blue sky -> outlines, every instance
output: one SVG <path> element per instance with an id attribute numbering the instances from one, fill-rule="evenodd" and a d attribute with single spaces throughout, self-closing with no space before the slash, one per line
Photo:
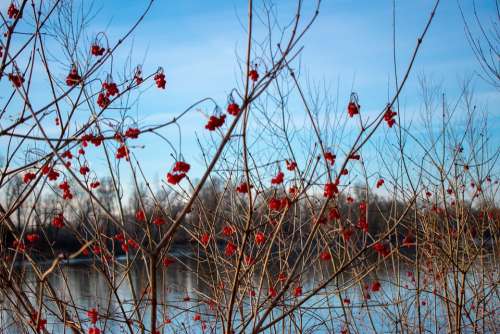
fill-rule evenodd
<path id="1" fill-rule="evenodd" d="M 241 81 L 236 55 L 244 55 L 246 36 L 243 24 L 246 19 L 247 1 L 218 0 L 214 1 L 184 1 L 155 1 L 153 8 L 116 59 L 118 64 L 132 47 L 132 63 L 143 63 L 146 72 L 154 71 L 159 66 L 164 67 L 167 77 L 167 89 L 162 91 L 152 88 L 144 92 L 131 114 L 136 117 L 141 126 L 169 120 L 196 100 L 210 96 L 224 107 L 228 92 Z M 330 86 L 335 94 L 338 88 L 341 106 L 346 103 L 352 89 L 358 93 L 364 110 L 380 111 L 387 102 L 388 94 L 393 92 L 392 33 L 392 1 L 370 1 L 324 0 L 317 20 L 301 44 L 305 46 L 300 59 L 304 78 Z M 401 101 L 408 113 L 419 108 L 418 82 L 417 77 L 424 74 L 439 82 L 451 98 L 458 93 L 459 83 L 463 78 L 474 75 L 479 67 L 465 38 L 464 28 L 456 0 L 443 0 L 419 54 Z M 417 1 L 396 1 L 396 17 L 398 71 L 401 76 L 430 12 L 434 2 L 429 0 Z M 145 7 L 146 1 L 109 0 L 96 2 L 99 12 L 89 28 L 89 35 L 106 30 L 111 41 L 115 41 L 132 23 Z M 141 158 L 147 174 L 158 178 L 163 176 L 173 162 L 170 149 L 154 137 L 144 138 L 138 141 L 146 146 Z M 190 161 L 200 161 L 194 134 L 204 135 L 204 119 L 196 112 L 187 116 L 182 125 L 185 136 L 182 146 L 183 152 Z M 492 124 L 499 123 L 498 103 L 500 98 L 497 90 L 475 77 L 476 97 L 489 107 Z M 294 1 L 277 1 L 279 18 L 287 21 L 294 13 Z M 494 14 L 494 1 L 479 1 L 479 16 L 486 17 Z M 305 15 L 310 15 L 312 1 L 306 1 Z M 462 1 L 466 12 L 471 13 L 470 1 Z M 167 136 L 175 134 L 177 130 L 171 127 L 164 132 Z M 194 167 L 193 176 L 201 173 L 201 169 Z M 257 36 L 263 31 L 257 26 Z M 5 8 L 6 1 L 0 1 Z"/>
<path id="2" fill-rule="evenodd" d="M 147 51 L 146 62 L 150 67 L 159 64 L 165 67 L 168 80 L 168 88 L 163 95 L 153 90 L 141 100 L 141 110 L 148 110 L 149 119 L 156 121 L 173 112 L 178 112 L 198 98 L 211 96 L 223 105 L 228 93 L 240 80 L 235 54 L 243 55 L 245 48 L 246 35 L 241 23 L 245 21 L 246 1 L 161 1 L 154 4 L 154 8 L 135 35 L 135 53 L 140 59 Z M 389 84 L 393 86 L 392 40 L 392 1 L 323 1 L 319 17 L 303 41 L 304 49 L 301 58 L 304 73 L 311 81 L 324 82 L 335 92 L 338 86 L 342 105 L 347 99 L 352 88 L 357 91 L 366 110 L 380 110 L 387 101 Z M 444 90 L 452 99 L 458 92 L 460 80 L 473 75 L 479 68 L 465 38 L 464 27 L 456 1 L 442 1 L 416 61 L 414 69 L 401 100 L 408 112 L 419 108 L 420 102 L 417 76 L 425 74 L 441 84 Z M 396 7 L 397 55 L 400 76 L 406 67 L 416 42 L 430 13 L 434 1 L 397 1 Z M 477 78 L 475 84 L 476 94 L 481 101 L 488 104 L 491 117 L 498 121 L 498 92 Z M 129 23 L 128 17 L 133 16 L 144 4 L 135 1 L 133 6 L 117 6 L 111 24 L 113 31 Z M 293 1 L 277 1 L 281 18 L 289 18 L 293 13 Z M 199 116 L 194 114 L 183 129 L 203 134 L 203 121 L 197 122 Z M 485 1 L 478 7 L 480 15 L 485 17 L 494 13 L 493 1 Z M 186 155 L 197 149 L 188 139 L 183 142 L 183 150 Z M 102 13 L 107 17 L 112 10 L 104 7 Z M 469 0 L 463 4 L 466 11 L 471 9 Z"/>
<path id="3" fill-rule="evenodd" d="M 137 31 L 134 38 L 135 47 L 134 54 L 139 61 L 145 58 L 148 65 L 161 64 L 167 69 L 170 87 L 164 99 L 158 98 L 158 105 L 172 104 L 172 95 L 182 107 L 196 97 L 211 96 L 222 99 L 239 78 L 235 53 L 242 55 L 245 48 L 245 32 L 240 21 L 245 22 L 246 1 L 220 1 L 159 1 L 154 4 L 152 11 Z M 376 104 L 386 100 L 387 89 L 383 89 L 392 74 L 392 1 L 323 1 L 319 18 L 304 40 L 305 49 L 302 55 L 302 64 L 314 80 L 325 80 L 334 84 L 339 80 L 348 90 L 353 86 Z M 465 39 L 462 22 L 456 1 L 442 1 L 416 64 L 414 73 L 426 72 L 442 80 L 445 85 L 455 83 L 456 77 L 474 72 L 478 67 Z M 433 5 L 433 1 L 398 1 L 396 6 L 397 14 L 397 52 L 400 72 L 405 66 Z M 116 34 L 124 30 L 143 7 L 145 2 L 107 1 L 97 21 L 102 24 L 109 23 L 109 30 Z M 289 18 L 294 9 L 294 1 L 278 1 L 279 12 L 282 18 Z M 484 1 L 479 8 L 481 14 L 494 13 L 493 1 Z"/>

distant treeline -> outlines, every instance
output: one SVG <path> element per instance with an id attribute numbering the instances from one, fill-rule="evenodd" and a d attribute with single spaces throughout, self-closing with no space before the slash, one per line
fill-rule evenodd
<path id="1" fill-rule="evenodd" d="M 140 225 L 149 224 L 154 240 L 158 240 L 183 207 L 184 203 L 181 195 L 163 189 L 151 195 L 143 184 L 128 200 L 122 200 L 118 206 L 117 196 L 110 179 L 102 179 L 96 191 L 96 196 L 107 211 L 114 215 L 114 223 L 103 209 L 88 199 L 88 195 L 75 191 L 75 196 L 70 205 L 53 194 L 42 195 L 38 201 L 36 212 L 30 211 L 33 203 L 25 203 L 13 219 L 20 233 L 24 228 L 24 235 L 37 234 L 39 239 L 33 244 L 26 243 L 33 255 L 48 256 L 60 253 L 71 253 L 79 249 L 86 241 L 96 239 L 98 235 L 110 252 L 119 255 L 125 253 L 116 241 L 122 231 L 126 231 L 126 235 L 138 243 L 145 242 L 144 230 Z M 349 228 L 355 233 L 361 234 L 359 226 L 361 202 L 366 203 L 366 217 L 369 235 L 375 237 L 387 230 L 394 222 L 392 217 L 398 217 L 407 207 L 408 203 L 392 198 L 379 196 L 362 187 L 353 187 L 350 195 L 340 194 L 335 204 L 329 210 L 335 208 L 340 215 L 340 219 L 330 219 L 328 212 L 322 217 L 317 217 L 323 199 L 322 196 L 312 196 L 314 204 L 305 205 L 305 201 L 300 201 L 289 209 L 282 228 L 284 234 L 293 224 L 287 225 L 287 220 L 300 218 L 300 227 L 306 232 L 321 219 L 328 233 L 338 233 L 341 239 L 341 230 Z M 237 231 L 243 231 L 245 217 L 229 216 L 229 206 L 241 206 L 240 212 L 245 212 L 246 199 L 234 191 L 235 186 L 222 184 L 218 179 L 214 179 L 203 190 L 183 223 L 189 225 L 191 231 L 198 229 L 200 235 L 206 231 L 217 240 L 223 241 L 223 228 L 229 225 Z M 435 225 L 445 233 L 454 230 L 453 212 L 448 211 L 448 219 L 444 219 L 444 210 L 434 207 L 431 201 L 419 203 L 417 211 L 413 208 L 408 211 L 406 221 L 401 224 L 389 240 L 393 244 L 400 243 L 408 235 L 418 233 L 414 218 L 436 220 Z M 467 229 L 477 238 L 489 239 L 491 234 L 487 215 L 478 208 L 470 208 Z M 263 226 L 267 224 L 271 227 L 275 215 L 270 214 L 266 204 L 257 202 L 257 209 L 253 218 Z M 173 246 L 197 245 L 196 236 L 190 235 L 181 229 L 174 235 Z M 0 228 L 4 245 L 11 246 L 15 240 L 5 228 Z M 64 217 L 64 227 L 54 227 L 53 220 L 62 213 Z M 273 196 L 285 196 L 285 192 L 278 194 L 269 192 L 268 194 L 261 194 L 260 198 L 269 198 Z M 136 214 L 143 209 L 147 221 L 137 221 Z M 499 209 L 488 212 L 490 218 L 499 219 Z M 152 222 L 158 217 L 165 223 L 160 226 Z M 10 191 L 17 191 L 16 187 L 10 187 Z M 210 222 L 210 226 L 204 225 Z"/>

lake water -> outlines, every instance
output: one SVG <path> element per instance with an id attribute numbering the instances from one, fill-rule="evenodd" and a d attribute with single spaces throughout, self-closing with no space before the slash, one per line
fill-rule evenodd
<path id="1" fill-rule="evenodd" d="M 339 333 L 348 326 L 351 333 L 407 333 L 417 332 L 416 302 L 413 282 L 408 270 L 403 270 L 398 287 L 395 277 L 378 273 L 377 279 L 381 284 L 380 292 L 369 291 L 371 299 L 365 300 L 363 292 L 363 284 L 370 285 L 374 278 L 366 277 L 361 284 L 355 284 L 341 292 L 341 296 L 331 292 L 335 285 L 308 301 L 285 322 L 281 322 L 273 329 L 265 332 L 297 333 L 325 333 Z M 116 275 L 115 280 L 122 283 L 115 294 L 110 290 L 105 278 L 94 269 L 91 270 L 92 262 L 86 261 L 76 261 L 63 267 L 67 280 L 62 280 L 56 271 L 49 280 L 61 298 L 74 301 L 78 308 L 67 307 L 67 312 L 73 317 L 77 315 L 86 329 L 90 327 L 86 311 L 95 307 L 101 312 L 108 314 L 111 319 L 98 321 L 97 326 L 101 329 L 101 333 L 129 333 L 129 329 L 123 321 L 123 312 L 135 319 L 132 327 L 137 334 L 141 332 L 141 318 L 145 324 L 149 324 L 149 307 L 135 309 L 129 283 L 125 275 Z M 220 319 L 217 323 L 214 313 L 206 303 L 200 302 L 199 296 L 210 295 L 211 291 L 179 263 L 174 263 L 161 273 L 159 279 L 159 287 L 161 288 L 159 314 L 160 333 L 221 333 Z M 470 313 L 463 316 L 465 327 L 462 332 L 473 333 L 475 324 L 477 333 L 497 333 L 500 328 L 494 313 L 500 304 L 498 300 L 498 285 L 493 285 L 486 288 L 489 297 L 485 302 L 488 308 L 488 312 L 481 311 L 469 303 Z M 426 333 L 447 333 L 446 309 L 433 292 L 430 285 L 420 297 L 421 321 Z M 0 326 L 0 333 L 26 333 L 30 328 L 21 325 L 29 320 L 16 317 L 8 300 L 2 295 Z M 136 288 L 136 299 L 146 298 L 147 274 L 143 266 L 136 266 L 131 272 L 130 278 Z M 310 272 L 303 278 L 303 290 L 304 294 L 322 279 L 323 268 L 311 268 Z M 48 311 L 43 316 L 48 319 L 47 328 L 50 333 L 69 333 Z M 32 273 L 27 266 L 22 266 L 29 283 L 25 287 L 34 302 L 35 297 L 31 283 L 35 281 Z M 237 310 L 239 320 L 242 312 L 246 317 L 255 301 L 248 297 L 242 310 Z M 285 301 L 288 306 L 292 305 L 301 299 L 287 295 Z M 55 310 L 57 306 L 46 297 L 45 299 L 50 309 Z M 282 309 L 277 309 L 270 318 L 281 315 Z M 349 286 L 349 277 L 343 281 Z M 194 320 L 199 313 L 201 320 Z M 499 277 L 495 269 L 494 277 Z M 250 327 L 244 332 L 252 332 Z"/>

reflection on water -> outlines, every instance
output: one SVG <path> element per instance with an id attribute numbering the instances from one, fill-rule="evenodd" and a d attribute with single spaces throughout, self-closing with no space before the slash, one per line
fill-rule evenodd
<path id="1" fill-rule="evenodd" d="M 50 276 L 49 281 L 61 300 L 68 301 L 64 306 L 70 317 L 76 317 L 85 325 L 90 326 L 86 312 L 92 308 L 98 309 L 100 313 L 108 314 L 110 319 L 116 318 L 120 321 L 104 320 L 97 322 L 102 333 L 120 333 L 129 328 L 123 321 L 125 313 L 128 319 L 133 318 L 134 322 L 132 327 L 140 331 L 142 319 L 146 319 L 149 319 L 149 310 L 145 308 L 141 309 L 134 309 L 134 299 L 143 305 L 147 304 L 147 287 L 148 277 L 144 266 L 136 262 L 127 276 L 125 268 L 117 268 L 115 275 L 105 275 L 97 270 L 92 261 L 82 260 L 73 261 L 63 266 L 64 275 L 56 271 Z M 159 278 L 164 292 L 161 296 L 160 303 L 168 305 L 173 308 L 172 317 L 172 326 L 186 324 L 191 325 L 190 312 L 180 312 L 175 308 L 193 308 L 197 303 L 194 299 L 186 301 L 189 291 L 198 291 L 202 285 L 196 283 L 193 274 L 178 264 L 173 264 L 161 273 Z M 25 333 L 29 328 L 19 328 L 19 320 L 13 311 L 12 305 L 6 300 L 2 300 L 0 317 L 0 333 Z M 25 288 L 33 304 L 36 305 L 35 289 L 37 289 L 35 275 L 27 265 L 22 268 L 25 279 Z M 49 312 L 43 316 L 47 319 L 47 328 L 50 333 L 65 333 L 64 328 L 56 318 Z M 45 290 L 44 300 L 49 310 L 56 310 L 58 306 Z M 118 290 L 114 291 L 109 286 L 118 286 Z M 76 309 L 67 305 L 77 305 Z M 168 311 L 168 307 L 161 310 Z M 172 332 L 165 329 L 165 333 Z M 124 260 L 121 265 L 126 265 Z M 131 285 L 135 290 L 130 290 Z"/>
<path id="2" fill-rule="evenodd" d="M 363 288 L 364 283 L 354 284 L 348 289 L 334 294 L 324 291 L 304 304 L 300 311 L 294 313 L 292 318 L 298 327 L 285 332 L 300 332 L 298 328 L 310 328 L 306 333 L 339 333 L 347 322 L 352 332 L 365 333 L 372 333 L 375 327 L 377 333 L 413 332 L 418 331 L 414 287 L 411 276 L 405 272 L 399 286 L 394 285 L 395 279 L 381 275 L 377 277 L 381 285 L 380 291 L 375 292 Z M 92 262 L 80 261 L 64 266 L 64 276 L 56 272 L 49 278 L 60 299 L 69 303 L 60 305 L 65 308 L 70 317 L 79 319 L 86 329 L 91 326 L 86 312 L 92 308 L 98 309 L 100 314 L 107 314 L 109 319 L 99 320 L 98 325 L 102 333 L 125 333 L 130 331 L 123 319 L 134 319 L 131 325 L 135 333 L 141 333 L 142 323 L 149 324 L 149 309 L 144 306 L 134 309 L 134 305 L 147 305 L 147 272 L 144 266 L 135 264 L 129 275 L 124 275 L 124 267 L 109 277 L 114 286 L 120 286 L 116 291 L 112 290 L 106 276 L 96 270 Z M 210 289 L 179 263 L 173 263 L 157 277 L 161 291 L 159 313 L 160 333 L 220 333 L 220 318 L 216 319 L 207 303 L 200 302 L 199 296 L 211 295 Z M 421 295 L 420 306 L 422 312 L 421 321 L 427 332 L 444 332 L 447 325 L 443 306 L 430 289 Z M 31 330 L 26 325 L 26 319 L 19 319 L 12 310 L 12 306 L 7 300 L 3 300 L 0 322 L 0 333 L 25 333 Z M 44 300 L 49 311 L 43 315 L 48 320 L 47 327 L 49 333 L 68 333 L 51 312 L 56 312 L 58 305 L 45 293 Z M 26 289 L 35 304 L 35 279 L 28 267 L 24 267 L 27 280 Z M 306 294 L 314 282 L 318 283 L 322 278 L 318 278 L 318 273 L 314 268 L 303 281 L 303 289 Z M 247 316 L 254 302 L 250 299 L 246 302 L 247 310 L 238 310 Z M 301 299 L 290 296 L 285 299 L 289 306 Z M 271 317 L 279 316 L 283 310 L 277 309 Z M 129 279 L 132 281 L 135 291 L 131 291 Z M 487 328 L 478 332 L 494 332 Z M 195 314 L 199 314 L 202 320 L 195 319 Z M 499 305 L 497 296 L 493 303 Z M 498 296 L 496 285 L 493 292 Z M 68 305 L 77 305 L 76 309 Z M 371 308 L 365 307 L 368 302 Z M 367 291 L 371 296 L 367 299 Z M 472 314 L 466 317 L 476 317 Z"/>

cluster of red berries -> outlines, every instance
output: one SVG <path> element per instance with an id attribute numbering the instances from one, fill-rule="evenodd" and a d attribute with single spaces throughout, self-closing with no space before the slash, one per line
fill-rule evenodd
<path id="1" fill-rule="evenodd" d="M 42 318 L 41 315 L 39 318 L 38 312 L 35 311 L 31 316 L 30 323 L 31 325 L 35 325 L 37 332 L 43 332 L 47 323 L 47 320 Z M 38 318 L 38 322 L 37 320 Z"/>
<path id="2" fill-rule="evenodd" d="M 63 228 L 64 226 L 64 217 L 63 213 L 60 213 L 53 217 L 52 222 L 52 226 L 54 226 L 56 228 Z"/>
<path id="3" fill-rule="evenodd" d="M 251 69 L 253 70 L 250 70 L 248 74 L 250 79 L 254 82 L 258 81 L 259 75 L 256 69 Z"/>
<path id="4" fill-rule="evenodd" d="M 67 200 L 71 200 L 73 197 L 72 193 L 71 192 L 70 187 L 67 181 L 63 181 L 59 186 L 60 189 L 63 190 L 63 199 Z"/>
<path id="5" fill-rule="evenodd" d="M 298 164 L 294 161 L 285 160 L 287 170 L 292 171 L 294 171 L 296 169 L 297 165 Z"/>
<path id="6" fill-rule="evenodd" d="M 376 188 L 379 188 L 385 183 L 384 179 L 379 179 L 376 184 Z"/>
<path id="7" fill-rule="evenodd" d="M 209 234 L 205 232 L 206 233 L 203 233 L 200 237 L 200 243 L 205 247 L 207 247 L 209 242 L 211 238 Z"/>
<path id="8" fill-rule="evenodd" d="M 84 165 L 85 166 L 81 166 L 79 171 L 81 175 L 85 176 L 86 174 L 90 172 L 90 168 L 89 167 Z"/>
<path id="9" fill-rule="evenodd" d="M 171 264 L 175 263 L 175 259 L 169 257 L 165 257 L 162 261 L 163 265 L 166 267 L 170 266 Z"/>
<path id="10" fill-rule="evenodd" d="M 129 151 L 126 145 L 125 144 L 121 144 L 117 150 L 117 151 L 116 155 L 115 155 L 117 159 L 120 159 L 125 158 L 128 162 L 129 160 Z"/>
<path id="11" fill-rule="evenodd" d="M 225 225 L 222 231 L 222 232 L 224 236 L 228 237 L 234 234 L 235 230 L 235 228 L 229 225 Z"/>
<path id="12" fill-rule="evenodd" d="M 210 131 L 213 131 L 218 128 L 222 126 L 225 122 L 226 115 L 224 114 L 223 114 L 219 117 L 213 115 L 209 117 L 209 121 L 208 122 L 204 127 Z"/>
<path id="13" fill-rule="evenodd" d="M 294 297 L 300 297 L 302 295 L 303 291 L 301 286 L 296 286 L 294 289 L 293 293 Z"/>
<path id="14" fill-rule="evenodd" d="M 61 155 L 61 157 L 69 159 L 72 159 L 73 157 L 73 153 L 72 155 L 71 151 L 68 150 L 64 152 Z"/>
<path id="15" fill-rule="evenodd" d="M 165 77 L 165 75 L 161 69 L 154 77 L 154 79 L 158 88 L 165 89 L 166 82 Z"/>
<path id="16" fill-rule="evenodd" d="M 396 122 L 394 118 L 397 114 L 396 112 L 392 111 L 392 110 L 389 104 L 387 107 L 383 117 L 384 117 L 384 120 L 391 129 L 392 127 L 395 123 Z"/>
<path id="17" fill-rule="evenodd" d="M 328 151 L 324 153 L 324 157 L 326 161 L 327 161 L 332 165 L 334 164 L 336 159 L 336 155 L 335 155 L 331 152 Z"/>
<path id="18" fill-rule="evenodd" d="M 76 66 L 72 66 L 72 67 L 66 78 L 66 84 L 69 86 L 74 86 L 81 82 L 81 78 L 79 74 L 78 75 L 78 70 Z"/>
<path id="19" fill-rule="evenodd" d="M 92 310 L 87 311 L 87 315 L 89 318 L 92 324 L 95 325 L 97 321 L 99 316 L 97 310 L 94 308 L 90 309 Z"/>
<path id="20" fill-rule="evenodd" d="M 106 96 L 114 96 L 120 93 L 117 87 L 116 83 L 112 82 L 105 82 L 102 84 L 102 88 L 105 90 Z"/>
<path id="21" fill-rule="evenodd" d="M 355 115 L 359 114 L 360 109 L 361 107 L 358 102 L 358 98 L 356 93 L 351 93 L 350 101 L 347 108 L 348 114 L 351 118 Z"/>
<path id="22" fill-rule="evenodd" d="M 121 244 L 121 248 L 126 254 L 129 250 L 129 246 L 136 250 L 140 249 L 139 248 L 139 244 L 136 241 L 132 239 L 130 239 L 123 241 Z"/>
<path id="23" fill-rule="evenodd" d="M 7 12 L 8 17 L 11 19 L 17 19 L 19 16 L 20 18 L 20 11 L 13 2 L 9 5 Z"/>
<path id="24" fill-rule="evenodd" d="M 360 160 L 360 155 L 354 152 L 350 154 L 349 159 L 352 160 Z"/>
<path id="25" fill-rule="evenodd" d="M 190 165 L 187 163 L 183 161 L 177 161 L 174 166 L 172 170 L 172 172 L 167 173 L 167 182 L 174 185 L 179 183 L 184 177 L 186 177 L 187 172 L 190 170 Z"/>
<path id="26" fill-rule="evenodd" d="M 359 114 L 359 109 L 357 105 L 353 102 L 350 102 L 348 105 L 348 111 L 349 117 L 353 117 L 354 115 Z"/>
<path id="27" fill-rule="evenodd" d="M 275 185 L 279 185 L 279 184 L 283 183 L 284 179 L 284 173 L 280 171 L 273 179 L 272 177 L 271 184 Z"/>
<path id="28" fill-rule="evenodd" d="M 228 241 L 225 248 L 225 255 L 228 257 L 232 256 L 235 252 L 237 250 L 237 246 L 233 243 L 234 242 Z"/>
<path id="29" fill-rule="evenodd" d="M 373 282 L 372 283 L 370 288 L 372 292 L 376 292 L 380 291 L 381 285 L 381 284 L 378 280 Z"/>
<path id="30" fill-rule="evenodd" d="M 98 188 L 100 186 L 100 182 L 98 181 L 93 181 L 95 182 L 91 182 L 90 185 L 91 188 L 94 189 Z"/>
<path id="31" fill-rule="evenodd" d="M 9 82 L 10 81 L 11 81 L 14 87 L 18 88 L 21 87 L 25 80 L 23 76 L 20 74 L 14 74 L 12 73 L 8 75 Z"/>
<path id="32" fill-rule="evenodd" d="M 324 197 L 328 198 L 332 198 L 337 194 L 339 193 L 338 186 L 338 179 L 334 182 L 329 182 L 325 184 L 324 189 Z"/>
<path id="33" fill-rule="evenodd" d="M 243 194 L 248 193 L 249 189 L 248 184 L 246 182 L 242 182 L 241 184 L 236 187 L 236 191 Z M 252 185 L 250 185 L 250 188 L 252 188 Z"/>
<path id="34" fill-rule="evenodd" d="M 159 227 L 165 224 L 166 223 L 164 219 L 161 217 L 155 217 L 152 222 L 155 225 Z"/>
<path id="35" fill-rule="evenodd" d="M 100 334 L 101 332 L 99 328 L 95 327 L 96 324 L 99 316 L 97 310 L 94 308 L 90 309 L 92 310 L 87 311 L 87 316 L 89 317 L 91 324 L 92 322 L 93 327 L 89 328 L 88 333 L 89 334 Z"/>
<path id="36" fill-rule="evenodd" d="M 281 282 L 283 282 L 287 280 L 288 276 L 285 272 L 280 272 L 277 277 L 277 280 Z"/>
<path id="37" fill-rule="evenodd" d="M 381 242 L 378 242 L 373 245 L 373 249 L 380 255 L 384 257 L 387 257 L 390 253 L 390 251 L 388 247 L 385 243 Z"/>
<path id="38" fill-rule="evenodd" d="M 172 173 L 169 172 L 167 175 L 167 182 L 174 185 L 178 184 L 186 175 L 185 173 L 180 173 L 176 174 Z"/>
<path id="39" fill-rule="evenodd" d="M 137 128 L 128 128 L 123 136 L 120 132 L 115 132 L 114 139 L 121 143 L 120 144 L 120 145 L 118 149 L 117 148 L 116 158 L 119 159 L 125 158 L 128 162 L 129 160 L 129 150 L 125 143 L 124 142 L 124 138 L 135 139 L 137 139 L 141 131 Z"/>
<path id="40" fill-rule="evenodd" d="M 273 298 L 277 296 L 277 292 L 275 288 L 273 287 L 269 287 L 268 292 L 269 297 Z"/>
<path id="41" fill-rule="evenodd" d="M 104 138 L 102 135 L 95 135 L 91 133 L 89 133 L 81 136 L 80 140 L 83 147 L 87 147 L 88 146 L 88 142 L 90 142 L 96 147 L 100 146 L 101 145 Z"/>
<path id="42" fill-rule="evenodd" d="M 357 227 L 363 231 L 363 232 L 368 233 L 367 211 L 367 206 L 365 201 L 361 201 L 359 205 L 359 218 L 358 222 Z"/>
<path id="43" fill-rule="evenodd" d="M 42 171 L 41 169 L 43 175 L 47 175 L 47 176 L 50 181 L 56 181 L 60 174 L 52 167 L 51 167 L 47 164 L 46 164 L 42 167 Z"/>
<path id="44" fill-rule="evenodd" d="M 126 254 L 129 250 L 129 246 L 137 250 L 138 248 L 139 250 L 139 245 L 135 240 L 131 239 L 126 239 L 126 237 L 124 233 L 119 233 L 114 236 L 114 239 L 120 243 L 122 251 L 123 250 Z M 98 254 L 98 253 L 94 251 L 94 253 Z"/>
<path id="45" fill-rule="evenodd" d="M 26 172 L 28 173 L 24 174 L 23 178 L 23 182 L 26 184 L 30 182 L 36 178 L 36 174 L 32 172 Z"/>
<path id="46" fill-rule="evenodd" d="M 101 46 L 97 43 L 93 43 L 91 47 L 91 54 L 94 56 L 102 56 L 104 54 L 105 50 L 105 48 Z"/>
<path id="47" fill-rule="evenodd" d="M 281 199 L 273 197 L 268 202 L 268 206 L 270 210 L 275 211 L 281 211 L 287 208 L 290 204 L 290 200 L 286 197 L 281 198 Z"/>
<path id="48" fill-rule="evenodd" d="M 240 109 L 239 105 L 233 102 L 233 103 L 228 104 L 227 109 L 227 113 L 231 115 L 236 116 L 240 113 Z"/>
<path id="49" fill-rule="evenodd" d="M 140 133 L 140 130 L 137 128 L 128 128 L 125 133 L 125 137 L 132 139 L 137 139 Z"/>
<path id="50" fill-rule="evenodd" d="M 177 161 L 174 166 L 173 171 L 174 172 L 178 172 L 187 173 L 190 169 L 190 164 L 187 163 L 183 161 Z"/>
<path id="51" fill-rule="evenodd" d="M 26 237 L 27 241 L 32 244 L 36 243 L 40 238 L 40 236 L 39 235 L 35 233 L 30 233 L 32 234 L 27 234 Z"/>
<path id="52" fill-rule="evenodd" d="M 266 239 L 266 237 L 264 233 L 262 232 L 257 232 L 255 235 L 255 243 L 258 245 L 260 245 L 264 243 Z"/>
<path id="53" fill-rule="evenodd" d="M 320 253 L 320 259 L 324 261 L 330 261 L 332 258 L 332 256 L 329 250 L 325 250 Z"/>
<path id="54" fill-rule="evenodd" d="M 135 215 L 135 219 L 140 222 L 144 222 L 146 221 L 146 217 L 145 212 L 141 209 L 142 210 L 138 210 Z"/>
<path id="55" fill-rule="evenodd" d="M 138 66 L 135 71 L 134 78 L 135 81 L 137 85 L 140 85 L 144 80 L 142 76 L 142 70 L 140 66 Z"/>

